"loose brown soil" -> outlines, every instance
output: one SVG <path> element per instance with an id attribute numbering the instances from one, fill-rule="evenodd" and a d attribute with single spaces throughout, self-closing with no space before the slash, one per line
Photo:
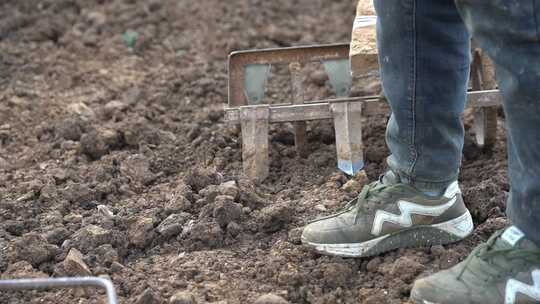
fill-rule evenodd
<path id="1" fill-rule="evenodd" d="M 223 108 L 227 98 L 226 57 L 232 50 L 348 41 L 356 1 L 289 0 L 230 0 L 226 1 L 158 0 L 2 0 L 0 6 L 0 270 L 2 279 L 90 274 L 112 279 L 122 303 L 166 303 L 175 293 L 175 303 L 252 303 L 266 293 L 257 303 L 406 303 L 413 279 L 449 267 L 466 257 L 471 248 L 506 223 L 503 217 L 507 186 L 504 133 L 501 119 L 499 140 L 492 154 L 475 149 L 468 131 L 461 180 L 464 196 L 478 226 L 473 236 L 457 245 L 401 250 L 370 259 L 348 259 L 324 257 L 307 251 L 299 245 L 299 227 L 320 214 L 329 213 L 356 195 L 358 185 L 346 184 L 349 178 L 335 170 L 334 134 L 330 122 L 309 123 L 309 158 L 296 159 L 290 125 L 272 126 L 271 173 L 266 182 L 256 185 L 241 176 L 241 139 L 236 129 L 225 124 Z M 61 291 L 51 292 L 0 293 L 0 303 L 80 303 L 102 303 L 93 291 Z M 367 175 L 373 179 L 384 171 L 387 152 L 384 141 L 385 117 L 370 117 L 366 119 Z M 327 94 L 328 85 L 322 74 L 313 70 L 309 79 L 312 97 Z M 373 94 L 373 77 L 359 81 L 359 93 Z M 270 84 L 274 97 L 287 93 L 279 83 Z"/>

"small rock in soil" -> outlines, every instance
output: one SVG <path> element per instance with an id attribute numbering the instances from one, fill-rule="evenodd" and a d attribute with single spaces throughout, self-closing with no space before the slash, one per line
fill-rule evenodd
<path id="1" fill-rule="evenodd" d="M 363 183 L 355 179 L 351 179 L 342 186 L 342 189 L 347 192 L 352 193 L 357 193 L 361 191 L 365 184 L 365 182 Z"/>
<path id="2" fill-rule="evenodd" d="M 136 304 L 159 304 L 162 302 L 156 294 L 150 289 L 146 289 L 142 294 L 138 296 L 134 302 Z"/>
<path id="3" fill-rule="evenodd" d="M 230 222 L 227 226 L 227 232 L 230 236 L 235 237 L 239 235 L 242 231 L 242 227 L 238 224 L 235 222 Z"/>
<path id="4" fill-rule="evenodd" d="M 51 230 L 47 232 L 45 236 L 48 242 L 52 244 L 59 245 L 61 245 L 63 241 L 69 237 L 70 233 L 66 228 L 62 227 L 58 227 Z"/>
<path id="5" fill-rule="evenodd" d="M 369 182 L 369 178 L 365 170 L 361 170 L 354 175 L 353 179 L 360 183 L 360 184 L 365 185 Z"/>
<path id="6" fill-rule="evenodd" d="M 55 129 L 57 135 L 61 138 L 66 139 L 64 140 L 78 141 L 83 133 L 83 126 L 84 122 L 80 118 L 78 115 L 73 117 L 69 117 L 65 119 L 58 124 Z"/>
<path id="7" fill-rule="evenodd" d="M 3 225 L 5 230 L 11 234 L 15 236 L 21 236 L 25 230 L 24 223 L 23 221 L 7 220 L 6 220 Z"/>
<path id="8" fill-rule="evenodd" d="M 303 227 L 299 227 L 297 228 L 291 229 L 288 233 L 288 241 L 292 243 L 292 244 L 299 245 L 301 244 L 301 238 L 303 230 Z"/>
<path id="9" fill-rule="evenodd" d="M 163 220 L 157 228 L 158 233 L 159 233 L 166 238 L 169 238 L 178 235 L 182 230 L 184 225 L 188 220 L 191 214 L 185 213 L 179 214 L 172 214 L 168 216 L 165 220 Z"/>
<path id="10" fill-rule="evenodd" d="M 221 245 L 223 240 L 223 232 L 219 225 L 214 222 L 210 222 L 203 221 L 196 223 L 190 229 L 191 240 L 197 240 L 202 242 L 206 245 L 212 247 L 217 247 Z"/>
<path id="11" fill-rule="evenodd" d="M 98 195 L 94 188 L 93 190 L 88 184 L 70 183 L 60 191 L 63 194 L 64 198 L 71 202 L 79 205 L 83 208 L 87 210 L 95 208 L 95 201 Z"/>
<path id="12" fill-rule="evenodd" d="M 120 171 L 125 175 L 129 177 L 131 181 L 141 186 L 147 185 L 153 181 L 157 177 L 150 170 L 150 163 L 148 159 L 144 156 L 140 154 L 134 154 L 136 155 L 131 155 L 126 159 L 122 163 L 120 167 Z"/>
<path id="13" fill-rule="evenodd" d="M 110 268 L 111 272 L 116 273 L 122 272 L 125 268 L 123 265 L 118 262 L 112 262 Z"/>
<path id="14" fill-rule="evenodd" d="M 58 250 L 57 246 L 49 244 L 45 238 L 45 237 L 39 234 L 31 232 L 26 234 L 21 237 L 14 240 L 13 243 L 14 254 L 15 254 L 18 260 L 24 260 L 29 262 L 34 266 L 38 266 L 42 263 L 53 259 Z"/>
<path id="15" fill-rule="evenodd" d="M 267 295 L 263 295 L 256 299 L 257 300 L 253 303 L 256 304 L 288 304 L 289 302 L 283 298 L 277 295 L 273 294 L 265 294 Z"/>
<path id="16" fill-rule="evenodd" d="M 108 206 L 103 205 L 99 205 L 98 204 L 97 209 L 100 215 L 106 218 L 114 218 L 114 214 L 110 209 Z"/>
<path id="17" fill-rule="evenodd" d="M 85 104 L 81 102 L 77 102 L 79 103 L 73 103 L 67 106 L 67 111 L 72 114 L 78 115 L 82 118 L 86 120 L 91 120 L 95 119 L 95 112 L 89 107 Z"/>
<path id="18" fill-rule="evenodd" d="M 261 230 L 269 233 L 278 231 L 291 221 L 291 217 L 292 209 L 289 205 L 285 204 L 273 204 L 261 210 L 257 218 Z"/>
<path id="19" fill-rule="evenodd" d="M 441 257 L 444 253 L 445 255 L 446 249 L 441 245 L 433 245 L 430 250 L 432 255 L 436 256 L 437 257 Z"/>
<path id="20" fill-rule="evenodd" d="M 170 298 L 170 304 L 196 304 L 197 302 L 195 298 L 192 293 L 186 292 L 179 292 L 175 294 Z"/>
<path id="21" fill-rule="evenodd" d="M 368 272 L 374 273 L 378 272 L 379 267 L 382 263 L 383 262 L 381 258 L 380 257 L 376 257 L 369 261 L 366 267 Z"/>
<path id="22" fill-rule="evenodd" d="M 170 198 L 168 202 L 166 204 L 164 209 L 165 209 L 166 214 L 177 213 L 188 210 L 191 206 L 191 202 L 186 198 L 183 196 L 176 193 L 173 193 Z"/>
<path id="23" fill-rule="evenodd" d="M 92 274 L 89 268 L 85 262 L 84 262 L 82 253 L 73 247 L 69 252 L 63 263 L 64 269 L 67 274 L 71 276 L 89 276 Z"/>
<path id="24" fill-rule="evenodd" d="M 130 243 L 139 248 L 144 248 L 151 243 L 154 237 L 154 221 L 152 218 L 144 217 L 139 217 L 132 220 L 131 226 L 129 224 L 128 236 Z"/>
<path id="25" fill-rule="evenodd" d="M 96 160 L 100 158 L 108 153 L 108 148 L 104 140 L 96 130 L 90 132 L 83 135 L 80 140 L 81 152 L 86 155 L 92 160 Z"/>
<path id="26" fill-rule="evenodd" d="M 209 185 L 220 185 L 220 176 L 213 170 L 201 168 L 195 168 L 190 170 L 185 179 L 186 184 L 190 186 L 195 192 L 199 192 L 202 188 L 203 189 Z"/>
<path id="27" fill-rule="evenodd" d="M 103 140 L 109 149 L 116 149 L 121 148 L 123 144 L 123 140 L 119 132 L 115 130 L 111 129 L 101 129 L 100 131 L 100 135 Z"/>
<path id="28" fill-rule="evenodd" d="M 1 276 L 2 279 L 20 279 L 41 278 L 46 278 L 49 276 L 44 273 L 33 268 L 31 264 L 26 261 L 20 261 L 9 265 L 5 271 Z"/>
<path id="29" fill-rule="evenodd" d="M 98 263 L 101 265 L 105 265 L 106 266 L 118 261 L 119 259 L 117 250 L 113 248 L 111 244 L 106 244 L 98 247 L 93 251 Z"/>
<path id="30" fill-rule="evenodd" d="M 106 117 L 107 118 L 111 118 L 115 113 L 120 112 L 126 110 L 129 105 L 121 101 L 117 100 L 113 100 L 104 105 L 104 113 Z"/>
<path id="31" fill-rule="evenodd" d="M 213 215 L 217 223 L 222 227 L 224 227 L 231 222 L 239 219 L 242 213 L 242 206 L 234 202 L 234 198 L 230 196 L 221 195 L 216 197 L 213 211 Z"/>
<path id="32" fill-rule="evenodd" d="M 95 248 L 105 244 L 109 244 L 112 240 L 112 235 L 111 231 L 102 228 L 98 226 L 93 225 L 89 225 L 80 229 L 72 236 L 71 241 L 73 247 L 78 249 L 83 253 L 87 253 Z"/>
<path id="33" fill-rule="evenodd" d="M 212 202 L 213 202 L 217 196 L 221 194 L 220 191 L 219 186 L 215 185 L 209 185 L 203 189 L 200 190 L 198 194 L 203 197 L 204 197 L 203 201 L 205 202 L 203 203 Z"/>
<path id="34" fill-rule="evenodd" d="M 389 303 L 388 298 L 387 300 L 388 296 L 386 295 L 381 294 L 377 294 L 375 295 L 370 296 L 362 303 L 367 304 L 384 304 Z"/>
<path id="35" fill-rule="evenodd" d="M 336 288 L 342 286 L 346 286 L 349 279 L 353 273 L 350 265 L 339 263 L 330 263 L 322 266 L 323 273 L 323 277 L 326 285 L 332 288 Z"/>
<path id="36" fill-rule="evenodd" d="M 235 201 L 239 198 L 240 191 L 235 181 L 229 181 L 224 183 L 220 184 L 218 190 L 220 194 L 233 197 Z"/>
<path id="37" fill-rule="evenodd" d="M 403 281 L 407 283 L 411 283 L 419 274 L 425 270 L 425 266 L 416 261 L 409 257 L 405 256 L 395 261 L 391 271 L 391 275 L 399 278 Z"/>

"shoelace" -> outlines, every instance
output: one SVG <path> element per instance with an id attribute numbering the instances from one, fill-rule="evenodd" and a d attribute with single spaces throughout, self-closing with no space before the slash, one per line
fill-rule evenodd
<path id="1" fill-rule="evenodd" d="M 478 246 L 470 255 L 466 260 L 465 263 L 459 273 L 457 278 L 460 279 L 469 266 L 472 260 L 476 257 L 487 263 L 495 269 L 496 273 L 505 274 L 520 271 L 514 267 L 516 266 L 510 263 L 504 264 L 494 262 L 496 257 L 503 257 L 506 261 L 517 260 L 523 263 L 528 262 L 536 265 L 540 264 L 540 250 L 531 250 L 519 248 L 507 248 L 501 249 L 493 248 L 496 242 L 505 230 L 502 230 L 497 232 L 485 243 Z"/>
<path id="2" fill-rule="evenodd" d="M 361 191 L 357 198 L 350 201 L 341 208 L 335 213 L 331 215 L 313 220 L 317 221 L 337 216 L 351 211 L 356 208 L 355 223 L 356 224 L 360 214 L 364 210 L 363 207 L 367 202 L 371 198 L 376 197 L 380 193 L 386 189 L 393 186 L 391 185 L 386 185 L 379 181 L 376 181 L 364 186 Z"/>
<path id="3" fill-rule="evenodd" d="M 355 223 L 356 224 L 360 214 L 364 210 L 363 207 L 367 203 L 370 198 L 377 197 L 379 193 L 380 193 L 392 186 L 390 185 L 386 185 L 379 181 L 376 181 L 368 185 L 364 186 L 355 202 L 354 207 L 356 208 Z"/>

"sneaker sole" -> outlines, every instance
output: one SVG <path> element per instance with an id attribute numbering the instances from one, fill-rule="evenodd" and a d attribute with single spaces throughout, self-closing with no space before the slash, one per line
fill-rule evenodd
<path id="1" fill-rule="evenodd" d="M 471 215 L 468 210 L 466 213 L 459 217 L 449 221 L 434 225 L 418 226 L 413 227 L 361 243 L 333 244 L 322 244 L 309 242 L 302 237 L 302 243 L 307 246 L 322 254 L 344 257 L 369 257 L 400 248 L 421 247 L 454 243 L 464 239 L 472 233 L 474 227 Z"/>

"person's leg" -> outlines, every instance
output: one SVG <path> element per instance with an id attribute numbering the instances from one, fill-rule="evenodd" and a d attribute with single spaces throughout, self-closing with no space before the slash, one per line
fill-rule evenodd
<path id="1" fill-rule="evenodd" d="M 456 1 L 471 32 L 480 45 L 495 62 L 499 86 L 505 101 L 504 105 L 508 135 L 508 148 L 509 176 L 511 187 L 507 210 L 509 218 L 517 226 L 531 239 L 540 244 L 540 31 L 540 0 L 492 0 L 490 1 Z"/>
<path id="2" fill-rule="evenodd" d="M 470 39 L 465 26 L 452 0 L 374 0 L 378 17 L 377 32 L 383 89 L 392 109 L 392 113 L 387 130 L 387 143 L 391 153 L 388 162 L 390 169 L 399 175 L 402 181 L 413 185 L 420 190 L 441 190 L 457 179 L 461 159 L 463 143 L 463 128 L 460 116 L 464 108 L 470 68 Z"/>
<path id="3" fill-rule="evenodd" d="M 326 254 L 354 257 L 370 256 L 398 248 L 456 242 L 468 236 L 473 230 L 472 218 L 465 206 L 456 180 L 463 141 L 463 128 L 459 117 L 464 107 L 469 69 L 469 37 L 452 0 L 375 0 L 378 22 L 379 57 L 385 93 L 390 102 L 393 114 L 388 127 L 388 142 L 392 155 L 389 159 L 391 170 L 382 179 L 364 187 L 357 200 L 350 203 L 341 211 L 333 215 L 315 221 L 306 226 L 302 235 L 302 242 L 320 252 Z M 389 173 L 399 173 L 399 179 Z"/>
<path id="4" fill-rule="evenodd" d="M 499 86 L 505 100 L 504 104 L 508 134 L 509 175 L 511 187 L 507 210 L 513 226 L 496 234 L 485 244 L 480 245 L 465 262 L 459 264 L 450 269 L 417 281 L 411 293 L 411 297 L 415 303 L 540 303 L 540 125 L 540 0 L 492 0 L 488 1 L 468 0 L 457 0 L 456 3 L 467 26 L 473 37 L 495 62 Z"/>

